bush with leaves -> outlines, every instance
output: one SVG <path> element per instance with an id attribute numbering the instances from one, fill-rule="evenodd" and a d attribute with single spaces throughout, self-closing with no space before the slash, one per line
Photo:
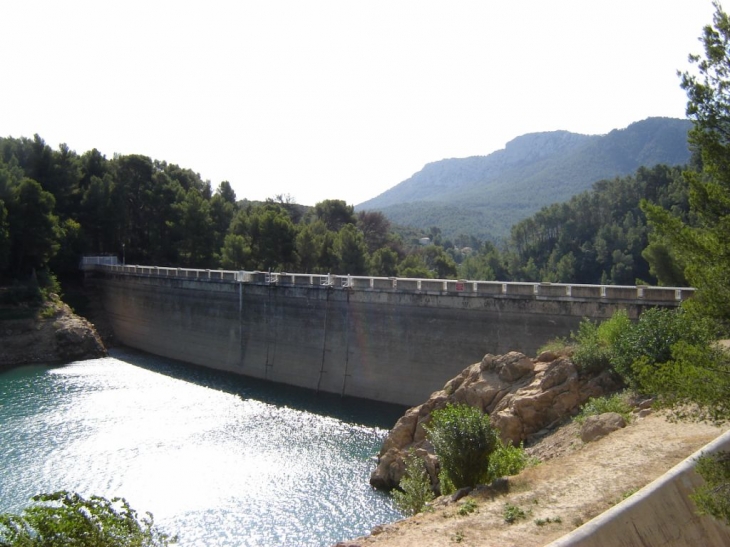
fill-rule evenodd
<path id="1" fill-rule="evenodd" d="M 697 506 L 700 514 L 710 515 L 730 525 L 730 452 L 723 451 L 711 454 L 703 454 L 697 459 L 696 471 L 706 482 L 690 496 Z"/>
<path id="2" fill-rule="evenodd" d="M 572 346 L 567 337 L 557 337 L 551 340 L 550 340 L 538 348 L 537 355 L 539 355 L 544 352 L 550 352 L 559 355 L 568 355 L 572 354 Z"/>
<path id="3" fill-rule="evenodd" d="M 652 308 L 644 311 L 636 322 L 630 321 L 624 311 L 620 310 L 600 325 L 587 320 L 582 321 L 578 333 L 571 336 L 574 342 L 573 359 L 580 369 L 594 371 L 612 367 L 627 385 L 637 392 L 656 396 L 658 406 L 672 408 L 676 416 L 717 421 L 727 420 L 730 416 L 730 354 L 715 342 L 719 334 L 717 322 L 697 312 L 696 307 L 684 305 L 678 309 Z M 604 403 L 614 404 L 620 401 L 608 400 Z"/>
<path id="4" fill-rule="evenodd" d="M 582 408 L 580 412 L 575 418 L 576 423 L 583 424 L 588 417 L 610 412 L 619 413 L 627 422 L 631 422 L 633 406 L 627 402 L 627 393 L 616 393 L 612 395 L 595 398 L 590 398 L 586 404 Z"/>
<path id="5" fill-rule="evenodd" d="M 609 319 L 598 324 L 586 319 L 581 321 L 578 332 L 570 335 L 575 345 L 572 357 L 573 361 L 582 371 L 595 372 L 611 368 L 613 349 L 617 340 L 627 331 L 631 329 L 632 324 L 625 310 L 618 310 Z"/>
<path id="6" fill-rule="evenodd" d="M 730 420 L 730 353 L 708 335 L 706 341 L 693 343 L 687 340 L 679 340 L 672 346 L 671 359 L 664 363 L 658 364 L 640 360 L 634 363 L 632 367 L 636 378 L 643 391 L 656 396 L 656 406 L 670 408 L 676 417 L 685 419 L 704 420 L 720 423 Z"/>
<path id="7" fill-rule="evenodd" d="M 515 475 L 519 473 L 524 469 L 532 465 L 536 465 L 539 460 L 531 457 L 526 453 L 522 444 L 519 446 L 513 446 L 510 444 L 505 444 L 502 440 L 498 438 L 496 447 L 489 460 L 489 476 L 488 481 L 490 482 L 498 478 Z"/>
<path id="8" fill-rule="evenodd" d="M 630 386 L 645 391 L 647 387 L 642 380 L 647 380 L 662 364 L 670 362 L 673 358 L 673 347 L 680 342 L 688 343 L 693 346 L 711 344 L 715 336 L 709 322 L 682 309 L 652 308 L 642 313 L 637 323 L 621 331 L 613 344 L 611 363 L 616 370 Z"/>
<path id="9" fill-rule="evenodd" d="M 9 513 L 0 514 L 0 547 L 63 547 L 72 545 L 76 547 L 163 547 L 177 542 L 177 537 L 170 537 L 156 528 L 151 512 L 139 521 L 136 511 L 124 499 L 116 498 L 109 500 L 95 495 L 87 499 L 75 493 L 59 491 L 51 494 L 40 494 L 33 497 L 35 504 L 23 510 L 20 515 Z"/>
<path id="10" fill-rule="evenodd" d="M 417 456 L 413 450 L 411 449 L 405 459 L 405 473 L 399 484 L 400 489 L 393 492 L 394 501 L 399 510 L 408 515 L 414 515 L 422 511 L 426 504 L 434 499 L 434 494 L 432 488 L 430 479 L 425 467 L 423 460 Z"/>
<path id="11" fill-rule="evenodd" d="M 428 438 L 432 444 L 441 464 L 440 480 L 442 494 L 468 486 L 474 486 L 488 482 L 490 476 L 489 471 L 490 457 L 497 446 L 497 434 L 490 424 L 489 416 L 477 408 L 466 405 L 455 405 L 449 404 L 444 408 L 433 411 L 430 422 L 426 427 Z"/>
<path id="12" fill-rule="evenodd" d="M 508 503 L 506 503 L 503 509 L 503 517 L 505 522 L 509 524 L 513 524 L 519 520 L 526 519 L 528 514 L 532 511 L 527 511 L 527 512 L 518 506 Z"/>

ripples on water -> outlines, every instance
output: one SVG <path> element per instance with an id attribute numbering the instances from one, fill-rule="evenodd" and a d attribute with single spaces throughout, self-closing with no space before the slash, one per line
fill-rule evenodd
<path id="1" fill-rule="evenodd" d="M 365 534 L 375 525 L 400 518 L 389 497 L 369 488 L 368 477 L 381 442 L 403 408 L 323 395 L 193 367 L 127 351 L 115 351 L 114 357 L 79 362 L 60 367 L 31 366 L 0 373 L 0 511 L 20 511 L 36 493 L 67 489 L 87 495 L 124 496 L 138 512 L 153 511 L 157 524 L 166 532 L 179 534 L 182 546 L 324 546 Z"/>

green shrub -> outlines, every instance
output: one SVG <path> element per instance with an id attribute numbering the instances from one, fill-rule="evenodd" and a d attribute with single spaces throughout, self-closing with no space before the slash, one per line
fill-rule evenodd
<path id="1" fill-rule="evenodd" d="M 611 363 L 614 368 L 631 387 L 642 390 L 642 376 L 650 376 L 657 366 L 672 361 L 672 347 L 680 341 L 693 345 L 710 344 L 714 334 L 708 323 L 686 312 L 682 309 L 669 309 L 651 308 L 642 313 L 637 323 L 621 331 L 614 341 L 611 358 Z"/>
<path id="2" fill-rule="evenodd" d="M 628 329 L 632 328 L 634 323 L 629 319 L 626 309 L 619 309 L 608 319 L 600 323 L 598 330 L 598 337 L 602 342 L 612 348 L 616 342 Z"/>
<path id="3" fill-rule="evenodd" d="M 672 348 L 672 360 L 659 366 L 650 363 L 636 362 L 633 366 L 643 390 L 656 396 L 656 406 L 671 408 L 676 418 L 699 420 L 708 420 L 719 424 L 730 420 L 730 353 L 714 342 L 692 344 L 685 341 L 679 341 Z"/>
<path id="4" fill-rule="evenodd" d="M 441 495 L 448 495 L 454 493 L 457 489 L 451 480 L 450 476 L 446 473 L 444 469 L 441 469 L 438 476 L 439 480 L 439 489 Z"/>
<path id="5" fill-rule="evenodd" d="M 490 424 L 488 415 L 469 405 L 453 405 L 449 404 L 445 408 L 433 411 L 430 422 L 426 427 L 428 438 L 432 444 L 441 464 L 441 490 L 442 494 L 467 486 L 474 486 L 488 482 L 490 457 L 497 445 L 497 434 Z"/>
<path id="6" fill-rule="evenodd" d="M 586 319 L 582 319 L 577 333 L 572 333 L 570 337 L 574 340 L 575 346 L 572 356 L 573 361 L 582 371 L 595 372 L 611 369 L 613 352 L 616 342 L 627 330 L 631 329 L 632 324 L 625 310 L 618 310 L 608 319 L 599 324 Z"/>
<path id="7" fill-rule="evenodd" d="M 41 494 L 33 497 L 35 504 L 27 508 L 19 515 L 8 513 L 0 514 L 0 545 L 10 547 L 51 547 L 71 545 L 79 547 L 164 547 L 177 542 L 177 538 L 169 536 L 159 531 L 154 525 L 152 514 L 148 512 L 146 518 L 139 520 L 136 513 L 124 499 L 116 498 L 110 501 L 102 497 L 94 496 L 86 499 L 76 494 L 63 491 L 50 494 Z"/>
<path id="8" fill-rule="evenodd" d="M 527 518 L 527 514 L 524 510 L 517 506 L 513 505 L 509 503 L 506 503 L 503 510 L 503 516 L 505 523 L 512 524 L 518 520 Z"/>
<path id="9" fill-rule="evenodd" d="M 432 489 L 430 479 L 425 467 L 423 460 L 417 456 L 413 450 L 411 449 L 405 459 L 405 473 L 399 484 L 400 489 L 393 492 L 394 501 L 399 510 L 408 515 L 414 515 L 421 512 L 426 505 L 435 498 Z"/>
<path id="10" fill-rule="evenodd" d="M 562 338 L 558 337 L 549 341 L 543 345 L 539 347 L 537 351 L 537 355 L 542 353 L 548 351 L 552 352 L 556 354 L 564 354 L 570 351 L 572 347 L 570 343 L 567 338 Z"/>
<path id="11" fill-rule="evenodd" d="M 622 415 L 627 422 L 631 421 L 633 408 L 628 401 L 628 394 L 625 392 L 621 393 L 616 393 L 610 396 L 606 396 L 595 398 L 590 398 L 575 418 L 578 423 L 583 424 L 586 418 L 590 416 L 597 415 L 609 412 L 614 412 Z"/>
<path id="12" fill-rule="evenodd" d="M 456 513 L 460 516 L 466 516 L 474 512 L 477 508 L 477 504 L 475 500 L 469 497 L 460 507 Z"/>
<path id="13" fill-rule="evenodd" d="M 54 294 L 61 298 L 62 294 L 61 286 L 55 274 L 49 270 L 45 269 L 37 271 L 37 283 L 44 301 L 51 299 L 51 294 Z"/>
<path id="14" fill-rule="evenodd" d="M 534 465 L 539 461 L 534 458 L 532 458 L 526 453 L 522 444 L 517 447 L 502 442 L 501 439 L 497 439 L 497 445 L 489 460 L 489 482 L 501 477 L 516 475 L 527 467 Z"/>
<path id="15" fill-rule="evenodd" d="M 690 496 L 697 506 L 699 514 L 707 514 L 730 525 L 730 452 L 724 451 L 712 454 L 703 454 L 697 459 L 696 472 L 705 480 L 705 484 L 699 487 Z"/>
<path id="16" fill-rule="evenodd" d="M 610 358 L 609 349 L 601 344 L 598 337 L 598 324 L 584 318 L 580 323 L 577 333 L 571 333 L 571 337 L 574 341 L 575 345 L 572 357 L 573 361 L 580 370 L 585 371 L 596 371 L 610 366 Z"/>
<path id="17" fill-rule="evenodd" d="M 690 301 L 678 309 L 651 308 L 643 312 L 636 323 L 631 322 L 625 311 L 618 311 L 608 320 L 599 325 L 587 320 L 582 321 L 576 334 L 570 334 L 574 342 L 573 359 L 580 370 L 597 371 L 611 367 L 629 387 L 640 393 L 656 396 L 658 406 L 671 408 L 677 418 L 707 419 L 718 422 L 730 420 L 730 354 L 718 347 L 715 341 L 720 333 L 718 323 L 698 314 Z"/>

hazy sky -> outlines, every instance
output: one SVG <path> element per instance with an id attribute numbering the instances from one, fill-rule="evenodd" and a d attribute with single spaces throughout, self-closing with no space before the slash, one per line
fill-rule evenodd
<path id="1" fill-rule="evenodd" d="M 106 155 L 138 153 L 192 169 L 216 186 L 224 179 L 231 182 L 239 198 L 261 199 L 287 193 L 304 205 L 335 197 L 356 204 L 375 196 L 414 174 L 426 163 L 445 158 L 487 154 L 503 147 L 509 140 L 526 133 L 563 129 L 584 134 L 602 134 L 650 116 L 684 117 L 686 97 L 678 84 L 677 69 L 687 69 L 687 53 L 701 53 L 701 28 L 712 21 L 711 0 L 560 0 L 404 1 L 394 0 L 128 1 L 0 1 L 0 49 L 4 54 L 0 72 L 0 136 L 40 136 L 55 149 L 62 142 L 80 154 L 94 147 Z"/>

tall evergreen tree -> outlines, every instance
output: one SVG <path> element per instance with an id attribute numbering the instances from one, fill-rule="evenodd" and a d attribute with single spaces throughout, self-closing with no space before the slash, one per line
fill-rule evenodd
<path id="1" fill-rule="evenodd" d="M 366 243 L 362 233 L 352 224 L 345 224 L 339 231 L 334 241 L 334 251 L 338 260 L 337 274 L 363 275 L 367 273 L 368 256 Z"/>
<path id="2" fill-rule="evenodd" d="M 25 177 L 14 190 L 14 195 L 9 207 L 9 222 L 11 241 L 11 266 L 17 276 L 23 277 L 29 274 L 33 269 L 44 268 L 59 249 L 59 240 L 61 235 L 57 217 L 54 213 L 55 200 L 52 194 L 44 190 L 38 182 Z"/>
<path id="3" fill-rule="evenodd" d="M 651 224 L 663 241 L 667 243 L 683 268 L 687 280 L 698 289 L 694 304 L 701 307 L 703 312 L 721 322 L 725 329 L 730 328 L 730 92 L 730 19 L 716 1 L 713 23 L 705 27 L 703 33 L 704 56 L 690 55 L 690 61 L 696 65 L 698 71 L 681 73 L 681 86 L 688 94 L 687 115 L 695 124 L 689 136 L 691 145 L 699 152 L 702 163 L 702 172 L 685 172 L 690 186 L 689 200 L 692 222 L 685 221 L 660 206 L 644 202 L 643 207 Z"/>

